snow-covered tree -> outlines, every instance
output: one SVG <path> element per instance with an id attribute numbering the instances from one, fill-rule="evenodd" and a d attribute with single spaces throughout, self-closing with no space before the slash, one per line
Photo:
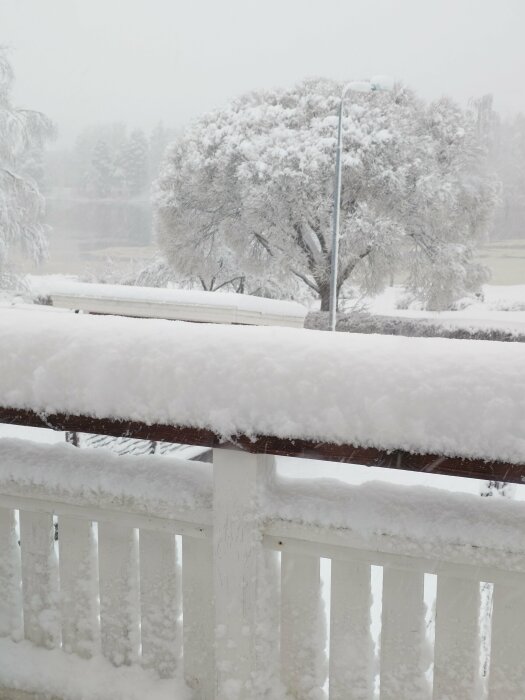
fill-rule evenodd
<path id="1" fill-rule="evenodd" d="M 492 160 L 495 169 L 502 183 L 502 195 L 495 219 L 494 234 L 497 238 L 516 238 L 525 236 L 525 228 L 523 224 L 525 217 L 525 117 L 522 113 L 512 118 L 500 121 L 494 126 L 493 135 Z"/>
<path id="2" fill-rule="evenodd" d="M 224 109 L 205 115 L 172 146 L 155 195 L 158 240 L 169 262 L 181 276 L 221 280 L 241 276 L 252 286 L 262 283 L 290 293 L 303 284 L 321 299 L 322 309 L 328 309 L 337 111 L 342 84 L 326 80 L 307 80 L 288 90 L 258 92 L 243 96 Z M 473 243 L 487 230 L 498 189 L 487 169 L 484 149 L 478 137 L 475 114 L 462 112 L 455 104 L 445 98 L 427 106 L 402 85 L 387 93 L 350 93 L 343 125 L 343 142 L 339 290 L 348 281 L 369 292 L 378 291 L 395 271 L 403 270 L 410 290 L 433 308 L 441 308 L 485 280 L 484 270 L 473 262 Z"/>
<path id="3" fill-rule="evenodd" d="M 175 129 L 165 127 L 163 122 L 159 122 L 151 131 L 149 139 L 149 169 L 150 173 L 154 178 L 158 177 L 159 172 L 166 153 L 167 148 L 170 142 L 174 140 L 176 134 Z"/>
<path id="4" fill-rule="evenodd" d="M 124 177 L 124 167 L 120 155 L 123 151 L 127 140 L 126 125 L 120 122 L 112 123 L 91 125 L 83 129 L 78 136 L 72 153 L 70 157 L 71 183 L 78 192 L 89 197 L 107 197 L 122 194 L 125 188 Z"/>
<path id="5" fill-rule="evenodd" d="M 149 174 L 148 170 L 149 150 L 148 142 L 142 130 L 133 130 L 123 150 L 123 157 L 124 177 L 126 188 L 126 193 L 131 196 L 135 196 L 144 192 L 147 188 L 149 184 Z"/>
<path id="6" fill-rule="evenodd" d="M 20 108 L 13 104 L 11 93 L 14 78 L 12 68 L 5 51 L 0 48 L 0 286 L 7 284 L 13 279 L 10 269 L 10 254 L 13 248 L 17 248 L 28 257 L 37 263 L 41 260 L 46 250 L 45 228 L 43 224 L 44 200 L 33 177 L 38 152 L 42 150 L 45 140 L 52 135 L 53 129 L 50 120 L 39 112 Z"/>
<path id="7" fill-rule="evenodd" d="M 113 163 L 108 145 L 104 140 L 99 140 L 94 147 L 91 163 L 91 182 L 90 182 L 92 193 L 99 197 L 107 197 L 111 195 L 114 181 L 114 172 Z"/>

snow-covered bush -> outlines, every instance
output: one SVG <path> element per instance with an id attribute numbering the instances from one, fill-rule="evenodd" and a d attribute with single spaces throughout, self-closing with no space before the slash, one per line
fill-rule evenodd
<path id="1" fill-rule="evenodd" d="M 39 112 L 15 107 L 11 99 L 11 91 L 13 80 L 13 72 L 5 52 L 0 46 L 0 287 L 11 285 L 16 278 L 9 267 L 10 253 L 16 247 L 25 255 L 38 262 L 44 255 L 46 248 L 45 228 L 42 222 L 44 210 L 44 200 L 31 174 L 34 167 L 35 154 L 41 150 L 46 139 L 52 135 L 53 129 L 50 120 Z"/>
<path id="2" fill-rule="evenodd" d="M 221 110 L 204 115 L 171 148 L 155 194 L 158 239 L 161 248 L 180 277 L 191 277 L 207 289 L 242 280 L 249 292 L 262 286 L 290 294 L 304 285 L 320 299 L 322 310 L 328 307 L 334 172 L 338 106 L 342 85 L 331 80 L 306 80 L 291 89 L 248 93 Z M 486 231 L 497 196 L 497 186 L 487 167 L 474 116 L 463 111 L 446 98 L 425 106 L 410 90 L 398 85 L 390 93 L 349 93 L 343 128 L 342 197 L 339 287 L 349 280 L 369 292 L 378 291 L 395 270 L 404 269 L 410 291 L 434 308 L 445 306 L 485 281 L 485 272 L 472 258 L 473 242 Z"/>

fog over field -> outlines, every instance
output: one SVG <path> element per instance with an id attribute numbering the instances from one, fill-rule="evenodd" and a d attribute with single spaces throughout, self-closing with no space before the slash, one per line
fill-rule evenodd
<path id="1" fill-rule="evenodd" d="M 46 199 L 50 257 L 38 268 L 16 256 L 23 270 L 109 277 L 141 268 L 157 254 L 151 199 L 152 185 L 159 176 L 167 147 L 206 111 L 223 108 L 245 92 L 287 88 L 312 75 L 342 82 L 382 74 L 406 86 L 427 102 L 445 96 L 476 113 L 490 133 L 491 164 L 502 186 L 487 244 L 478 242 L 476 257 L 490 268 L 494 284 L 525 283 L 522 240 L 525 236 L 525 178 L 522 164 L 525 160 L 525 95 L 520 77 L 525 71 L 521 32 L 525 19 L 525 5 L 519 0 L 469 2 L 465 0 L 359 0 L 349 3 L 342 0 L 269 2 L 237 0 L 191 3 L 137 0 L 104 2 L 4 0 L 0 8 L 0 44 L 6 47 L 15 75 L 12 98 L 17 106 L 40 110 L 52 120 L 56 133 L 32 168 Z"/>

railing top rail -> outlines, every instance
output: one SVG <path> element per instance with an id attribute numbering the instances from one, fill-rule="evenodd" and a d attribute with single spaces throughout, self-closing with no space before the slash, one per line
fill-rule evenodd
<path id="1" fill-rule="evenodd" d="M 502 461 L 447 457 L 443 455 L 410 453 L 402 450 L 387 451 L 374 448 L 365 448 L 349 444 L 338 444 L 300 439 L 285 439 L 273 436 L 259 436 L 237 435 L 229 439 L 225 439 L 211 430 L 163 424 L 148 425 L 142 422 L 117 420 L 110 418 L 95 418 L 86 416 L 39 412 L 23 409 L 0 406 L 0 423 L 65 431 L 79 432 L 209 447 L 240 450 L 250 453 L 313 459 L 377 467 L 521 484 L 525 483 L 525 464 L 510 464 Z"/>
<path id="2" fill-rule="evenodd" d="M 112 317 L 97 317 L 52 311 L 45 313 L 0 309 L 0 402 L 6 421 L 40 425 L 56 424 L 56 428 L 211 446 L 235 445 L 249 451 L 318 458 L 441 473 L 522 482 L 525 459 L 525 347 L 518 344 L 335 334 L 293 329 L 201 325 Z"/>

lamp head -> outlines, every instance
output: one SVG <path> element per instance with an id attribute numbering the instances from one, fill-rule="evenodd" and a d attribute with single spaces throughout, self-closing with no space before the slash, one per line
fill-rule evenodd
<path id="1" fill-rule="evenodd" d="M 392 89 L 393 85 L 393 80 L 387 76 L 379 75 L 367 80 L 357 81 L 352 81 L 345 86 L 343 90 L 343 96 L 349 92 L 364 92 L 387 91 Z"/>
<path id="2" fill-rule="evenodd" d="M 394 85 L 394 80 L 390 76 L 382 75 L 378 75 L 371 78 L 370 81 L 371 89 L 375 91 L 388 91 L 393 89 Z"/>

